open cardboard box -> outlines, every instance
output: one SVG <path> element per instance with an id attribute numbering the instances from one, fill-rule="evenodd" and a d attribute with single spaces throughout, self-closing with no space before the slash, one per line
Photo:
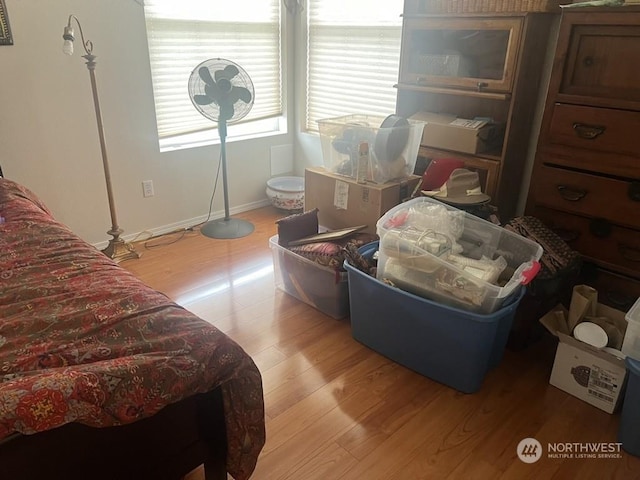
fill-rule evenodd
<path id="1" fill-rule="evenodd" d="M 571 335 L 576 325 L 582 321 L 592 321 L 604 327 L 609 336 L 608 347 L 619 350 L 621 346 L 627 324 L 624 312 L 612 308 L 597 302 L 597 292 L 592 288 L 585 285 L 579 285 L 574 288 L 571 304 L 569 310 L 559 304 L 539 320 L 559 341 L 549 383 L 608 413 L 613 413 L 618 407 L 622 399 L 627 375 L 627 370 L 623 359 L 603 349 L 598 348 L 578 340 Z"/>
<path id="2" fill-rule="evenodd" d="M 504 134 L 504 125 L 490 122 L 489 120 L 471 119 L 460 118 L 452 114 L 421 111 L 411 116 L 410 119 L 421 122 L 425 122 L 422 133 L 422 144 L 436 148 L 474 154 L 497 148 L 501 145 Z"/>

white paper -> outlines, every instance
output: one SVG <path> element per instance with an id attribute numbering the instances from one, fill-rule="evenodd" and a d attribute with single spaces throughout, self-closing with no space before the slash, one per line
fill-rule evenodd
<path id="1" fill-rule="evenodd" d="M 348 206 L 348 202 L 349 184 L 340 180 L 336 180 L 334 191 L 334 206 L 338 209 L 346 210 Z"/>

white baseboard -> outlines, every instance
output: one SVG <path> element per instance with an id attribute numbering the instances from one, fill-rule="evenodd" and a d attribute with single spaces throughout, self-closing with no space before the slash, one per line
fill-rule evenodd
<path id="1" fill-rule="evenodd" d="M 207 214 L 202 216 L 186 219 L 182 221 L 164 225 L 139 232 L 123 235 L 121 238 L 127 242 L 146 240 L 165 234 L 193 227 L 207 221 Z M 234 215 L 259 208 L 270 205 L 268 198 L 263 200 L 235 207 L 229 209 L 230 215 Z M 224 218 L 224 210 L 213 212 L 208 220 L 214 220 Z M 107 247 L 109 240 L 104 241 L 93 244 L 97 249 L 101 250 Z"/>

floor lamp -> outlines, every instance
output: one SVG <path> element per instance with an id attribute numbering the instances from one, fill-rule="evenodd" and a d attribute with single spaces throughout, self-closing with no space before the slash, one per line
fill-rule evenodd
<path id="1" fill-rule="evenodd" d="M 140 254 L 135 250 L 133 246 L 119 237 L 124 232 L 118 225 L 109 167 L 105 143 L 103 125 L 97 90 L 95 74 L 96 56 L 92 54 L 93 45 L 90 40 L 85 40 L 80 22 L 75 15 L 70 15 L 63 35 L 64 41 L 63 52 L 68 55 L 73 55 L 74 47 L 74 31 L 72 25 L 74 19 L 80 32 L 83 47 L 86 54 L 82 56 L 86 61 L 86 65 L 90 75 L 93 99 L 95 110 L 105 178 L 112 225 L 110 230 L 106 232 L 113 237 L 106 248 L 102 250 L 105 255 L 117 262 L 129 259 L 139 258 Z"/>

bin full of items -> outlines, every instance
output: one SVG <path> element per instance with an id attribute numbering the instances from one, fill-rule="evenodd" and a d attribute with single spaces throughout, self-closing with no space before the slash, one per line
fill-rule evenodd
<path id="1" fill-rule="evenodd" d="M 414 294 L 446 305 L 481 314 L 493 313 L 501 307 L 508 298 L 519 293 L 519 287 L 533 279 L 540 268 L 539 261 L 543 251 L 539 244 L 466 212 L 428 197 L 419 197 L 394 207 L 377 222 L 377 232 L 380 239 L 377 279 Z"/>

